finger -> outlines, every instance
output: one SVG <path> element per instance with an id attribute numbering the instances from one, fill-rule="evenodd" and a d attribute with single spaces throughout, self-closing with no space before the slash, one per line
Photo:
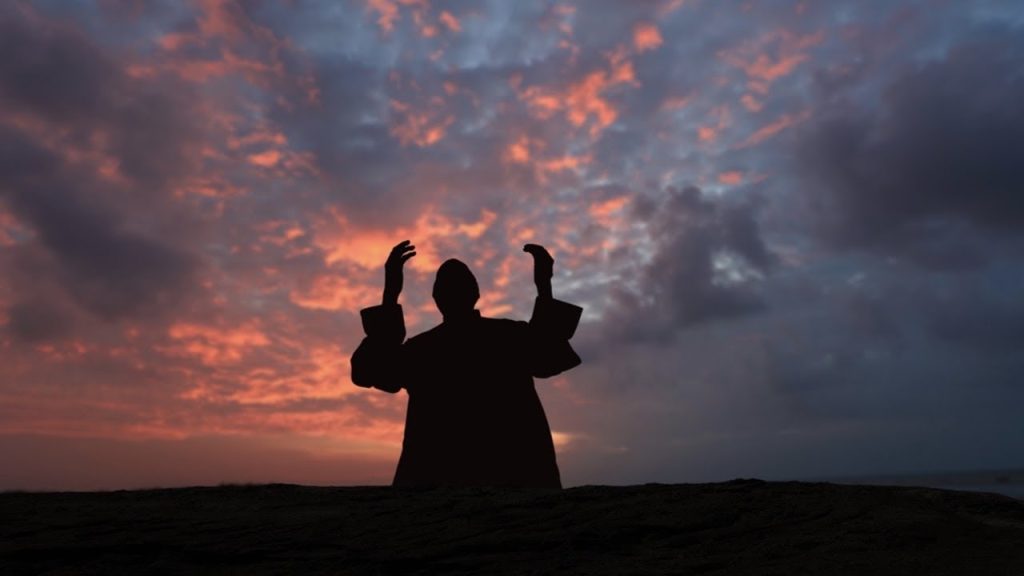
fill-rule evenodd
<path id="1" fill-rule="evenodd" d="M 415 251 L 416 247 L 413 245 L 407 245 L 409 246 L 405 246 L 402 250 L 402 253 L 410 252 L 411 251 Z"/>
<path id="2" fill-rule="evenodd" d="M 406 254 L 402 257 L 402 261 L 403 263 L 415 256 L 416 256 L 416 252 L 413 252 Z"/>
<path id="3" fill-rule="evenodd" d="M 393 247 L 392 251 L 399 251 L 403 249 L 407 246 L 410 245 L 411 241 L 409 240 L 404 240 L 398 244 Z"/>

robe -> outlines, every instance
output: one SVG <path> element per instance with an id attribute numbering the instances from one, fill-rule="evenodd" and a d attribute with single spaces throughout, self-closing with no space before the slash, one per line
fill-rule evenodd
<path id="1" fill-rule="evenodd" d="M 552 377 L 578 365 L 582 362 L 569 343 L 582 313 L 581 307 L 550 298 L 537 298 L 530 322 L 481 317 L 478 311 L 457 321 L 447 321 L 406 341 L 401 305 L 380 305 L 360 311 L 366 336 L 351 358 L 352 380 L 358 386 L 376 388 L 393 393 L 403 389 L 409 394 L 403 448 L 392 485 L 400 487 L 449 485 L 542 487 L 561 488 L 561 484 L 549 424 L 534 386 L 534 377 Z"/>

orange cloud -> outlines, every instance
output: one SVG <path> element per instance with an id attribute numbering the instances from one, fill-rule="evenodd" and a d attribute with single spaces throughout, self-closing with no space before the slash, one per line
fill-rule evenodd
<path id="1" fill-rule="evenodd" d="M 602 225 L 608 227 L 614 226 L 617 222 L 616 215 L 621 213 L 624 207 L 629 203 L 630 197 L 626 195 L 622 195 L 604 200 L 591 205 L 588 209 L 588 213 L 591 218 Z"/>
<path id="2" fill-rule="evenodd" d="M 361 229 L 350 221 L 348 217 L 336 209 L 331 210 L 328 217 L 321 219 L 315 227 L 314 242 L 324 253 L 327 265 L 344 262 L 356 264 L 366 269 L 380 269 L 394 244 L 404 239 L 410 239 L 417 247 L 417 256 L 408 262 L 410 267 L 423 272 L 433 272 L 442 262 L 434 248 L 437 239 L 450 239 L 456 236 L 472 240 L 480 237 L 496 222 L 497 214 L 488 210 L 482 211 L 478 220 L 457 222 L 439 213 L 434 207 L 429 207 L 412 225 L 384 230 L 376 229 Z"/>
<path id="3" fill-rule="evenodd" d="M 437 143 L 445 136 L 447 129 L 454 121 L 454 116 L 448 115 L 441 117 L 436 111 L 429 111 L 419 112 L 412 109 L 409 105 L 396 100 L 391 100 L 391 107 L 396 120 L 391 127 L 391 134 L 397 138 L 404 147 L 411 144 L 421 147 L 427 147 Z"/>
<path id="4" fill-rule="evenodd" d="M 425 4 L 416 7 L 413 11 L 413 20 L 414 24 L 424 38 L 434 38 L 438 33 L 438 27 L 435 25 L 427 21 L 426 5 Z"/>
<path id="5" fill-rule="evenodd" d="M 738 185 L 742 183 L 744 179 L 744 174 L 739 171 L 727 171 L 719 174 L 717 179 L 719 183 L 726 185 Z"/>
<path id="6" fill-rule="evenodd" d="M 47 118 L 30 113 L 18 112 L 13 113 L 0 109 L 0 126 L 8 127 L 30 138 L 38 145 L 44 148 L 67 163 L 79 169 L 92 172 L 100 179 L 113 184 L 123 184 L 127 182 L 120 169 L 120 155 L 111 151 L 111 135 L 103 128 L 90 129 L 86 138 L 68 138 L 69 132 L 66 127 Z"/>
<path id="7" fill-rule="evenodd" d="M 289 221 L 281 220 L 273 220 L 260 224 L 255 227 L 261 234 L 258 240 L 278 246 L 284 246 L 306 235 L 306 231 L 299 225 Z"/>
<path id="8" fill-rule="evenodd" d="M 291 48 L 287 40 L 278 37 L 272 29 L 252 22 L 236 2 L 225 0 L 196 0 L 198 31 L 194 33 L 171 33 L 160 37 L 156 42 L 163 53 L 154 65 L 135 65 L 128 72 L 135 76 L 153 76 L 159 71 L 166 71 L 191 82 L 202 83 L 212 78 L 239 75 L 254 85 L 267 86 L 274 81 L 291 81 L 281 54 Z M 184 49 L 193 46 L 213 48 L 215 54 L 198 57 Z M 309 82 L 311 77 L 300 74 L 299 83 Z M 315 90 L 315 86 L 307 86 L 306 91 Z"/>
<path id="9" fill-rule="evenodd" d="M 367 9 L 377 12 L 378 16 L 377 23 L 379 27 L 384 33 L 390 33 L 393 29 L 395 20 L 398 18 L 399 13 L 397 4 L 390 0 L 367 0 Z"/>
<path id="10" fill-rule="evenodd" d="M 261 330 L 257 322 L 253 321 L 234 328 L 226 328 L 190 323 L 175 323 L 168 330 L 168 336 L 179 343 L 164 350 L 172 354 L 197 358 L 201 363 L 211 366 L 236 363 L 242 360 L 247 353 L 256 348 L 266 346 L 271 342 Z"/>
<path id="11" fill-rule="evenodd" d="M 661 103 L 661 110 L 669 111 L 673 111 L 681 109 L 687 106 L 691 100 L 691 96 L 671 96 Z"/>
<path id="12" fill-rule="evenodd" d="M 220 176 L 213 176 L 209 177 L 198 177 L 191 180 L 174 190 L 174 197 L 181 199 L 191 197 L 217 200 L 215 211 L 222 209 L 222 204 L 226 199 L 245 195 L 248 190 L 229 181 Z"/>
<path id="13" fill-rule="evenodd" d="M 505 301 L 505 294 L 497 290 L 488 290 L 483 292 L 476 306 L 484 316 L 495 317 L 500 317 L 508 315 L 514 311 L 514 307 Z"/>
<path id="14" fill-rule="evenodd" d="M 717 132 L 715 128 L 707 126 L 698 127 L 698 137 L 701 142 L 709 142 L 715 140 L 717 136 Z"/>
<path id="15" fill-rule="evenodd" d="M 535 165 L 541 173 L 545 174 L 575 169 L 579 168 L 590 163 L 591 159 L 590 155 L 564 155 L 557 157 L 551 158 L 538 161 Z"/>
<path id="16" fill-rule="evenodd" d="M 248 160 L 251 164 L 266 168 L 272 167 L 277 165 L 281 158 L 281 154 L 276 150 L 268 150 L 263 152 L 249 155 Z"/>
<path id="17" fill-rule="evenodd" d="M 442 11 L 439 17 L 439 21 L 450 31 L 456 33 L 461 31 L 461 26 L 459 20 L 448 11 Z"/>
<path id="18" fill-rule="evenodd" d="M 658 10 L 658 15 L 661 17 L 665 17 L 676 11 L 680 8 L 685 4 L 686 0 L 669 0 L 669 1 L 661 5 Z"/>
<path id="19" fill-rule="evenodd" d="M 507 162 L 518 163 L 528 163 L 531 157 L 529 148 L 530 144 L 530 139 L 526 136 L 522 136 L 507 146 L 505 153 L 505 158 Z"/>
<path id="20" fill-rule="evenodd" d="M 522 97 L 538 117 L 546 118 L 559 111 L 564 112 L 570 123 L 577 128 L 591 121 L 590 134 L 595 137 L 617 119 L 618 113 L 615 107 L 602 96 L 603 92 L 613 85 L 606 71 L 597 71 L 587 75 L 583 80 L 570 86 L 563 93 L 540 87 L 529 87 L 522 93 Z"/>
<path id="21" fill-rule="evenodd" d="M 169 33 L 160 37 L 157 41 L 158 46 L 163 50 L 171 52 L 177 51 L 196 42 L 195 38 L 191 34 L 173 33 Z"/>
<path id="22" fill-rule="evenodd" d="M 635 26 L 633 32 L 633 41 L 635 49 L 639 52 L 656 49 L 662 44 L 663 40 L 659 30 L 655 25 L 648 23 L 643 23 Z"/>
<path id="23" fill-rule="evenodd" d="M 512 84 L 518 91 L 519 97 L 537 117 L 545 119 L 559 113 L 564 114 L 569 123 L 578 128 L 587 127 L 590 138 L 596 138 L 609 126 L 617 120 L 619 112 L 605 96 L 606 92 L 618 86 L 627 85 L 637 86 L 634 68 L 626 50 L 621 47 L 608 54 L 607 58 L 609 66 L 607 70 L 596 70 L 587 74 L 580 80 L 564 87 L 550 86 L 533 86 L 518 90 L 519 79 L 514 77 Z"/>
<path id="24" fill-rule="evenodd" d="M 81 342 L 77 341 L 57 344 L 41 344 L 34 347 L 36 352 L 45 357 L 47 362 L 63 362 L 72 361 L 80 358 L 90 351 L 90 348 Z"/>
<path id="25" fill-rule="evenodd" d="M 265 126 L 258 126 L 241 136 L 233 134 L 228 137 L 227 142 L 228 148 L 232 150 L 259 144 L 277 146 L 285 146 L 289 143 L 287 137 L 279 131 Z"/>
<path id="26" fill-rule="evenodd" d="M 590 164 L 592 158 L 589 154 L 585 155 L 576 155 L 568 154 L 557 156 L 544 156 L 543 152 L 547 146 L 543 140 L 533 139 L 523 135 L 508 145 L 503 155 L 505 163 L 528 165 L 532 167 L 538 180 L 542 182 L 549 176 L 554 173 L 577 169 Z"/>
<path id="27" fill-rule="evenodd" d="M 779 133 L 786 129 L 802 122 L 810 117 L 811 111 L 808 109 L 796 114 L 786 114 L 774 121 L 762 127 L 755 132 L 744 141 L 735 147 L 738 148 L 744 148 L 756 145 L 775 136 Z"/>
<path id="28" fill-rule="evenodd" d="M 359 389 L 349 383 L 350 367 L 347 352 L 332 344 L 314 344 L 305 348 L 301 356 L 287 363 L 274 366 L 260 366 L 245 370 L 240 379 L 245 384 L 225 394 L 218 394 L 207 387 L 196 387 L 187 394 L 192 399 L 204 398 L 250 405 L 272 405 L 301 400 L 320 399 L 335 399 L 359 393 Z M 283 428 L 291 430 L 330 429 L 334 423 L 309 423 L 308 418 L 318 418 L 319 412 L 293 414 L 288 420 L 297 417 L 305 421 L 305 427 L 292 426 L 283 421 Z"/>
<path id="29" fill-rule="evenodd" d="M 741 98 L 741 102 L 745 108 L 749 111 L 753 113 L 760 112 L 763 108 L 763 104 L 752 95 L 750 94 L 744 94 Z"/>
<path id="30" fill-rule="evenodd" d="M 748 80 L 748 88 L 753 92 L 766 95 L 772 83 L 792 73 L 797 66 L 809 58 L 808 50 L 823 41 L 824 37 L 822 32 L 804 36 L 798 36 L 786 30 L 777 30 L 766 34 L 759 38 L 745 43 L 733 49 L 720 51 L 718 55 L 722 60 L 744 72 Z"/>
<path id="31" fill-rule="evenodd" d="M 706 125 L 698 127 L 698 137 L 700 141 L 709 143 L 715 141 L 722 130 L 730 126 L 732 117 L 729 106 L 723 105 L 712 109 L 709 115 L 716 120 L 714 125 Z"/>
<path id="32" fill-rule="evenodd" d="M 377 13 L 377 25 L 384 34 L 388 34 L 393 30 L 395 21 L 400 17 L 400 6 L 412 7 L 414 22 L 424 37 L 431 37 L 437 34 L 436 27 L 425 22 L 425 16 L 430 4 L 426 0 L 366 0 L 366 9 Z"/>

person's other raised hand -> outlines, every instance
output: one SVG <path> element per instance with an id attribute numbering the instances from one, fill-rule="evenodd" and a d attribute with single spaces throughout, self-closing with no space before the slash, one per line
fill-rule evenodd
<path id="1" fill-rule="evenodd" d="M 385 286 L 382 300 L 383 304 L 397 304 L 398 298 L 403 288 L 404 280 L 404 274 L 403 267 L 406 261 L 407 261 L 416 255 L 415 246 L 411 244 L 410 240 L 404 240 L 393 247 L 385 263 Z"/>
<path id="2" fill-rule="evenodd" d="M 523 247 L 523 251 L 531 254 L 534 260 L 534 281 L 538 291 L 538 296 L 551 298 L 551 280 L 553 276 L 553 258 L 550 254 L 543 246 L 536 244 L 527 244 Z"/>

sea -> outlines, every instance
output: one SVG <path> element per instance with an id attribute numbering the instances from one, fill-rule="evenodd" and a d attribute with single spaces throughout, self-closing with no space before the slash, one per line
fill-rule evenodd
<path id="1" fill-rule="evenodd" d="M 846 484 L 859 484 L 905 486 L 918 486 L 952 490 L 995 493 L 1024 500 L 1024 469 L 1010 469 L 1009 470 L 963 471 L 882 475 L 818 478 L 814 480 Z"/>

